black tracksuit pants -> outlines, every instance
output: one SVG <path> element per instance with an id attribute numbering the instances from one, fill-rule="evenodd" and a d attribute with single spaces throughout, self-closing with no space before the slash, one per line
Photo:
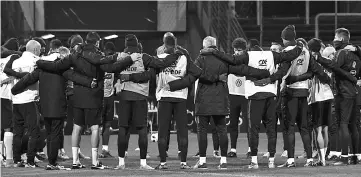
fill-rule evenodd
<path id="1" fill-rule="evenodd" d="M 307 156 L 308 159 L 313 157 L 312 156 L 311 135 L 308 127 L 309 123 L 308 114 L 308 104 L 307 97 L 297 97 L 287 96 L 287 105 L 286 103 L 288 130 L 288 158 L 294 158 L 295 150 L 295 124 L 297 123 L 301 136 Z"/>
<path id="2" fill-rule="evenodd" d="M 47 134 L 47 152 L 49 164 L 53 165 L 57 165 L 56 164 L 58 153 L 58 151 L 61 147 L 61 138 L 63 134 L 64 123 L 65 117 L 53 118 L 45 117 L 44 120 L 44 122 Z"/>
<path id="3" fill-rule="evenodd" d="M 177 132 L 177 138 L 179 150 L 180 151 L 181 162 L 186 162 L 187 158 L 188 146 L 188 134 L 187 121 L 188 123 L 187 115 L 186 100 L 182 101 L 176 102 L 159 101 L 158 106 L 158 148 L 161 162 L 166 162 L 166 155 L 167 147 L 169 136 L 168 137 L 170 127 L 170 123 L 172 115 L 173 115 L 175 122 L 176 120 Z"/>
<path id="4" fill-rule="evenodd" d="M 242 115 L 244 118 L 248 115 L 247 110 L 248 100 L 243 96 L 238 95 L 234 95 L 230 94 L 229 96 L 230 102 L 230 123 L 228 127 L 230 130 L 231 148 L 232 148 L 236 149 L 238 136 L 239 133 L 238 126 L 240 114 L 242 111 Z M 249 140 L 249 134 L 247 130 L 247 139 Z M 249 141 L 248 142 L 249 145 Z"/>
<path id="5" fill-rule="evenodd" d="M 350 148 L 351 150 L 354 154 L 358 154 L 359 146 L 359 135 L 357 125 L 358 125 L 357 120 L 357 111 L 361 110 L 357 110 L 356 99 L 357 98 L 346 98 L 338 96 L 336 100 L 336 110 L 337 108 L 336 113 L 337 113 L 340 120 L 339 128 L 341 141 L 340 142 L 341 149 L 342 155 L 347 156 L 348 156 L 349 150 L 350 136 L 351 138 L 351 144 Z"/>
<path id="6" fill-rule="evenodd" d="M 40 129 L 37 118 L 38 116 L 37 110 L 35 102 L 29 102 L 31 103 L 17 104 L 13 104 L 13 113 L 14 117 L 13 118 L 14 127 L 13 134 L 14 132 L 13 145 L 13 150 L 14 162 L 16 163 L 21 161 L 22 147 L 22 140 L 25 133 L 25 128 L 27 128 L 27 133 L 29 136 L 27 151 L 27 163 L 34 163 L 35 156 L 37 147 L 37 142 L 40 137 Z"/>
<path id="7" fill-rule="evenodd" d="M 248 104 L 248 111 L 250 142 L 251 156 L 257 156 L 258 152 L 259 139 L 259 135 L 261 120 L 266 128 L 266 132 L 268 139 L 268 152 L 270 153 L 270 157 L 274 157 L 276 150 L 277 133 L 275 127 L 277 126 L 276 115 L 276 110 L 277 102 L 276 97 L 269 97 L 269 98 L 258 100 L 249 100 Z"/>
<path id="8" fill-rule="evenodd" d="M 198 130 L 198 137 L 199 153 L 200 157 L 206 157 L 206 152 L 208 143 L 207 140 L 207 126 L 208 128 L 210 122 L 210 118 L 213 118 L 214 123 L 216 127 L 216 129 L 218 133 L 220 148 L 222 157 L 227 157 L 228 143 L 227 129 L 226 122 L 226 116 L 222 115 L 214 115 L 212 116 L 197 116 L 196 119 L 198 119 Z"/>

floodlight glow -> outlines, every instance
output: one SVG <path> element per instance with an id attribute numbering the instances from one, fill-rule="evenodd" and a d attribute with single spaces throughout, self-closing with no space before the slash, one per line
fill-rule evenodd
<path id="1" fill-rule="evenodd" d="M 104 37 L 104 39 L 109 40 L 110 39 L 117 38 L 119 36 L 114 34 L 106 37 Z"/>
<path id="2" fill-rule="evenodd" d="M 48 35 L 44 35 L 43 34 L 42 39 L 50 39 L 55 37 L 55 35 L 51 34 L 46 34 Z"/>

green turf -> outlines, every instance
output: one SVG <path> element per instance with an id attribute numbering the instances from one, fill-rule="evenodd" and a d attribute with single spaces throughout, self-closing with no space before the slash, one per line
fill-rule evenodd
<path id="1" fill-rule="evenodd" d="M 326 177 L 337 176 L 361 176 L 361 165 L 357 165 L 342 167 L 336 167 L 332 166 L 313 168 L 303 168 L 304 159 L 296 159 L 297 167 L 290 169 L 267 169 L 267 159 L 259 156 L 259 160 L 260 170 L 250 170 L 246 168 L 249 161 L 245 156 L 247 149 L 247 143 L 245 134 L 240 134 L 237 146 L 237 151 L 238 158 L 228 158 L 228 170 L 216 170 L 220 159 L 212 158 L 213 147 L 211 137 L 209 134 L 208 150 L 207 151 L 208 156 L 207 160 L 208 170 L 179 170 L 179 161 L 177 158 L 177 150 L 176 135 L 171 135 L 171 141 L 168 162 L 169 169 L 165 171 L 156 171 L 158 170 L 149 171 L 139 170 L 139 151 L 135 151 L 138 135 L 132 135 L 130 140 L 129 151 L 129 158 L 126 159 L 126 170 L 121 171 L 117 170 L 91 170 L 87 168 L 83 170 L 61 171 L 46 171 L 41 168 L 34 169 L 22 168 L 2 168 L 1 171 L 2 176 L 8 176 L 12 177 L 19 176 L 33 176 L 56 177 L 79 176 L 148 176 L 190 177 L 199 176 L 215 177 L 240 176 L 282 176 L 286 177 L 299 176 L 322 176 Z M 189 134 L 189 150 L 188 161 L 189 165 L 194 165 L 198 159 L 192 157 L 198 150 L 197 138 L 195 134 Z M 157 157 L 158 153 L 157 143 L 149 142 L 149 153 L 152 157 L 148 160 L 148 164 L 154 167 L 160 162 Z M 90 136 L 82 136 L 81 148 L 84 154 L 91 155 L 90 149 Z M 276 159 L 276 164 L 281 164 L 287 159 L 279 157 L 283 146 L 281 134 L 278 134 L 277 152 Z M 112 155 L 117 155 L 116 136 L 111 135 L 109 147 Z M 267 140 L 265 134 L 260 134 L 260 152 L 265 152 L 267 148 Z M 302 154 L 303 149 L 302 143 L 298 134 L 296 137 L 296 155 Z M 115 158 L 111 159 L 100 159 L 104 164 L 114 167 L 119 161 Z M 71 155 L 70 135 L 65 138 L 65 148 L 68 154 Z M 59 162 L 63 165 L 70 167 L 72 160 L 63 162 Z M 91 164 L 91 160 L 83 160 L 82 163 L 89 167 Z M 39 164 L 45 166 L 46 162 Z"/>

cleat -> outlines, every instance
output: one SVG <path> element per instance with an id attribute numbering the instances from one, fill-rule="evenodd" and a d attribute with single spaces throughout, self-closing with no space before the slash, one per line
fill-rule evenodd
<path id="1" fill-rule="evenodd" d="M 233 158 L 236 158 L 237 156 L 237 154 L 236 153 L 231 151 L 231 153 L 230 151 L 227 155 L 227 157 Z"/>
<path id="2" fill-rule="evenodd" d="M 102 151 L 100 155 L 99 153 L 99 158 L 112 158 L 113 157 L 110 153 L 109 151 L 103 150 Z"/>
<path id="3" fill-rule="evenodd" d="M 25 163 L 23 162 L 18 162 L 14 164 L 15 169 L 16 168 L 20 168 L 25 167 Z"/>
<path id="4" fill-rule="evenodd" d="M 163 164 L 159 164 L 155 169 L 160 170 L 168 169 L 168 168 L 167 164 L 161 165 Z"/>
<path id="5" fill-rule="evenodd" d="M 91 169 L 97 170 L 100 170 L 109 169 L 109 167 L 104 165 L 100 162 L 99 161 L 97 165 L 93 165 L 92 164 Z"/>
<path id="6" fill-rule="evenodd" d="M 275 163 L 270 161 L 268 163 L 268 168 L 272 169 L 275 168 Z"/>
<path id="7" fill-rule="evenodd" d="M 85 166 L 79 163 L 80 164 L 74 164 L 72 165 L 72 169 L 80 169 L 87 168 Z"/>
<path id="8" fill-rule="evenodd" d="M 287 161 L 283 164 L 276 167 L 281 168 L 285 168 L 283 167 L 291 168 L 296 167 L 295 163 L 294 162 L 290 163 L 287 162 Z"/>
<path id="9" fill-rule="evenodd" d="M 307 158 L 307 155 L 305 151 L 302 155 L 296 157 L 300 159 L 303 158 Z"/>
<path id="10" fill-rule="evenodd" d="M 255 163 L 251 162 L 249 166 L 248 164 L 248 169 L 258 169 L 259 167 L 257 163 Z"/>
<path id="11" fill-rule="evenodd" d="M 191 169 L 192 167 L 186 164 L 181 164 L 180 170 L 181 169 Z"/>
<path id="12" fill-rule="evenodd" d="M 199 160 L 193 168 L 194 169 L 208 169 L 207 166 L 207 164 L 206 163 L 200 164 L 200 162 Z"/>
<path id="13" fill-rule="evenodd" d="M 339 157 L 336 155 L 331 155 L 333 156 L 329 157 L 330 162 L 331 161 L 335 161 L 339 160 Z"/>
<path id="14" fill-rule="evenodd" d="M 121 165 L 119 166 L 120 165 L 117 166 L 113 169 L 118 170 L 124 170 L 125 169 L 125 165 Z"/>
<path id="15" fill-rule="evenodd" d="M 34 168 L 41 167 L 39 165 L 34 162 L 32 163 L 27 163 L 25 164 L 25 168 Z"/>
<path id="16" fill-rule="evenodd" d="M 198 152 L 192 157 L 199 157 L 199 152 Z"/>
<path id="17" fill-rule="evenodd" d="M 317 165 L 312 161 L 308 161 L 310 162 L 305 162 L 307 163 L 303 166 L 306 167 L 313 167 Z"/>
<path id="18" fill-rule="evenodd" d="M 62 159 L 63 160 L 69 160 L 70 158 L 65 152 L 61 152 L 61 150 L 58 154 L 58 158 Z"/>
<path id="19" fill-rule="evenodd" d="M 318 152 L 317 151 L 313 151 L 312 156 L 312 158 L 317 159 L 318 159 Z"/>
<path id="20" fill-rule="evenodd" d="M 213 154 L 214 157 L 217 158 L 221 158 L 220 154 L 219 156 L 219 151 L 214 151 Z"/>
<path id="21" fill-rule="evenodd" d="M 79 152 L 79 159 L 83 159 L 90 160 L 91 158 L 87 156 L 86 157 L 83 153 Z"/>
<path id="22" fill-rule="evenodd" d="M 335 166 L 346 166 L 349 164 L 340 160 L 339 160 L 334 163 L 332 164 Z"/>
<path id="23" fill-rule="evenodd" d="M 47 157 L 44 152 L 39 152 L 37 153 L 36 153 L 35 157 L 42 161 L 47 159 Z"/>
<path id="24" fill-rule="evenodd" d="M 66 171 L 72 170 L 70 168 L 66 168 L 63 166 L 58 165 L 60 164 L 52 165 L 48 164 L 45 168 L 45 170 L 68 170 Z"/>
<path id="25" fill-rule="evenodd" d="M 358 161 L 357 156 L 350 156 L 348 160 L 348 164 L 353 165 L 357 165 L 358 163 Z"/>
<path id="26" fill-rule="evenodd" d="M 326 162 L 318 161 L 314 163 L 314 166 L 326 166 Z"/>
<path id="27" fill-rule="evenodd" d="M 281 155 L 281 157 L 288 157 L 288 151 L 287 150 L 283 151 L 283 153 Z"/>
<path id="28" fill-rule="evenodd" d="M 267 152 L 262 156 L 267 158 L 271 155 L 269 154 L 271 153 Z"/>
<path id="29" fill-rule="evenodd" d="M 140 168 L 142 170 L 154 170 L 154 168 L 149 166 L 150 165 L 141 165 Z"/>
<path id="30" fill-rule="evenodd" d="M 219 167 L 216 168 L 223 170 L 227 169 L 227 163 L 223 163 L 217 166 Z"/>

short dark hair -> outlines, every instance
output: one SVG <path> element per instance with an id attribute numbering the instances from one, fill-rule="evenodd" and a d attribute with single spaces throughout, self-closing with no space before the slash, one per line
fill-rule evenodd
<path id="1" fill-rule="evenodd" d="M 344 28 L 338 28 L 337 30 L 336 28 L 335 34 L 340 35 L 345 39 L 343 40 L 349 41 L 350 39 L 350 33 L 348 29 Z"/>
<path id="2" fill-rule="evenodd" d="M 259 46 L 259 41 L 256 39 L 250 39 L 249 42 L 250 47 L 253 48 L 255 46 Z"/>
<path id="3" fill-rule="evenodd" d="M 236 38 L 232 43 L 232 47 L 238 49 L 246 50 L 247 46 L 247 41 L 243 38 Z"/>
<path id="4" fill-rule="evenodd" d="M 41 48 L 46 47 L 46 42 L 40 37 L 35 37 L 31 39 L 34 40 L 40 43 L 41 47 Z"/>
<path id="5" fill-rule="evenodd" d="M 96 42 L 100 41 L 100 37 L 98 33 L 94 32 L 89 32 L 86 37 L 86 42 L 92 44 L 96 44 Z"/>
<path id="6" fill-rule="evenodd" d="M 176 45 L 176 37 L 174 36 L 167 36 L 164 38 L 164 42 L 165 46 L 170 47 L 175 47 Z"/>
<path id="7" fill-rule="evenodd" d="M 57 49 L 61 47 L 62 45 L 61 41 L 58 39 L 54 39 L 50 41 L 50 48 L 53 49 Z"/>
<path id="8" fill-rule="evenodd" d="M 115 47 L 114 43 L 109 41 L 110 42 L 105 43 L 104 47 L 104 51 L 109 50 L 109 51 L 113 51 L 114 52 L 115 51 Z"/>

